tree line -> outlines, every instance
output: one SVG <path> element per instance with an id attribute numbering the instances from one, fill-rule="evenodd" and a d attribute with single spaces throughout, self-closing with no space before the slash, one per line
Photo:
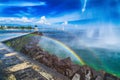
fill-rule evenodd
<path id="1" fill-rule="evenodd" d="M 5 26 L 1 25 L 0 28 L 0 29 L 4 29 L 2 30 L 7 29 L 23 29 L 21 30 L 28 29 L 35 29 L 33 28 L 38 26 L 36 24 L 34 27 L 30 26 Z"/>

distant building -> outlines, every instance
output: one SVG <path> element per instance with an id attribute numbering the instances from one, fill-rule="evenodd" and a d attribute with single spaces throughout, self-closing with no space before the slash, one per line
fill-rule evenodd
<path id="1" fill-rule="evenodd" d="M 5 24 L 4 29 L 7 29 L 7 26 Z"/>
<path id="2" fill-rule="evenodd" d="M 36 24 L 34 30 L 35 31 L 39 31 L 39 30 Z"/>

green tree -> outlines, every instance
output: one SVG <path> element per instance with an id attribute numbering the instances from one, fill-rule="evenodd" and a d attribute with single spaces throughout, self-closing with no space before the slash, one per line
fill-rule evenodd
<path id="1" fill-rule="evenodd" d="M 4 28 L 3 24 L 2 26 L 1 24 L 0 29 L 2 29 L 3 31 Z"/>

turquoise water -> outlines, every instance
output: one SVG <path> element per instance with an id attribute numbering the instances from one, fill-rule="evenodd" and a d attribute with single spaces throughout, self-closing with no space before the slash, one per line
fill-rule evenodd
<path id="1" fill-rule="evenodd" d="M 56 31 L 46 32 L 48 31 L 44 32 L 44 35 L 50 37 L 63 43 L 69 47 L 78 55 L 79 55 L 86 64 L 87 65 L 88 65 L 97 70 L 103 70 L 116 76 L 120 77 L 120 49 L 115 48 L 115 46 L 112 50 L 112 48 L 96 47 L 97 48 L 93 47 L 86 47 L 85 44 L 80 46 L 77 45 L 81 43 L 76 43 L 76 44 L 73 42 L 77 42 L 78 37 L 77 39 L 76 36 L 72 35 L 67 32 L 63 31 Z M 64 48 L 64 47 L 56 45 L 57 46 L 52 47 L 52 45 L 53 44 L 57 44 L 53 42 L 55 41 L 53 41 L 49 41 L 49 38 L 47 42 L 45 38 L 45 40 L 43 39 L 41 43 L 42 44 L 44 44 L 44 48 L 43 46 L 44 49 L 53 53 L 59 56 L 66 55 L 64 56 L 68 57 L 71 56 L 69 53 L 65 54 L 61 51 L 59 50 L 63 49 L 61 50 L 66 50 L 62 48 Z M 73 55 L 73 59 L 75 58 Z M 51 42 L 53 43 L 51 45 Z M 61 55 L 60 54 L 61 52 Z"/>
<path id="2" fill-rule="evenodd" d="M 71 55 L 71 51 L 72 49 L 77 55 L 79 55 L 86 64 L 87 65 L 88 65 L 97 70 L 103 70 L 116 76 L 119 76 L 120 78 L 120 49 L 112 49 L 96 47 L 97 48 L 90 47 L 86 47 L 82 45 L 81 46 L 77 46 L 81 43 L 76 43 L 78 38 L 77 37 L 73 35 L 68 32 L 62 31 L 58 31 L 54 30 L 50 31 L 47 32 L 47 31 L 48 30 L 44 31 L 44 35 L 50 37 L 49 39 L 47 38 L 43 38 L 45 37 L 41 38 L 41 39 L 40 43 L 39 43 L 43 49 L 49 51 L 49 52 L 57 55 L 57 56 L 62 58 L 71 57 L 72 61 L 76 63 L 80 63 L 77 58 L 73 55 Z M 24 34 L 25 33 L 18 33 L 12 32 L 14 33 L 0 33 L 0 39 L 4 39 L 12 36 L 12 37 Z M 70 48 L 71 50 L 70 50 L 66 49 L 65 46 L 62 45 L 56 42 L 57 39 L 60 43 L 64 44 Z"/>
<path id="3" fill-rule="evenodd" d="M 105 49 L 96 48 L 98 49 L 91 48 L 91 50 L 85 49 L 74 49 L 74 50 L 78 55 L 82 57 L 82 59 L 84 59 L 85 63 L 88 63 L 86 64 L 98 70 L 103 70 L 116 76 L 119 76 L 120 78 L 120 51 L 117 51 Z"/>

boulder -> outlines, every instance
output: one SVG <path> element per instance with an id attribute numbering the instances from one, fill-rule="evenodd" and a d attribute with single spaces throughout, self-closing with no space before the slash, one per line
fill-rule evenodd
<path id="1" fill-rule="evenodd" d="M 103 80 L 103 78 L 101 76 L 97 76 L 95 80 Z"/>
<path id="2" fill-rule="evenodd" d="M 58 63 L 56 63 L 55 68 L 58 72 L 62 73 L 62 74 L 68 76 L 70 71 L 71 72 L 72 71 L 72 66 L 71 66 L 72 65 L 71 59 L 68 57 L 68 58 L 58 61 Z M 70 70 L 71 70 L 71 71 Z"/>
<path id="3" fill-rule="evenodd" d="M 105 80 L 120 80 L 120 79 L 110 74 L 106 73 L 105 72 L 104 79 Z"/>
<path id="4" fill-rule="evenodd" d="M 91 78 L 91 71 L 89 70 L 88 69 L 85 76 L 85 80 L 91 80 L 92 76 Z"/>
<path id="5" fill-rule="evenodd" d="M 80 78 L 80 74 L 77 74 L 77 73 L 73 76 L 72 80 L 82 80 Z"/>
<path id="6" fill-rule="evenodd" d="M 116 77 L 111 75 L 111 74 L 106 73 L 103 71 L 97 71 L 91 68 L 86 65 L 82 66 L 74 64 L 71 60 L 70 57 L 63 59 L 58 58 L 56 55 L 49 54 L 48 52 L 44 51 L 38 46 L 37 45 L 39 41 L 38 36 L 36 37 L 31 37 L 29 41 L 23 46 L 22 47 L 21 52 L 26 54 L 27 55 L 28 55 L 35 60 L 36 60 L 45 65 L 53 69 L 62 74 L 66 76 L 72 80 L 120 80 L 120 79 Z M 14 46 L 14 47 L 18 44 L 16 44 L 12 46 Z"/>

